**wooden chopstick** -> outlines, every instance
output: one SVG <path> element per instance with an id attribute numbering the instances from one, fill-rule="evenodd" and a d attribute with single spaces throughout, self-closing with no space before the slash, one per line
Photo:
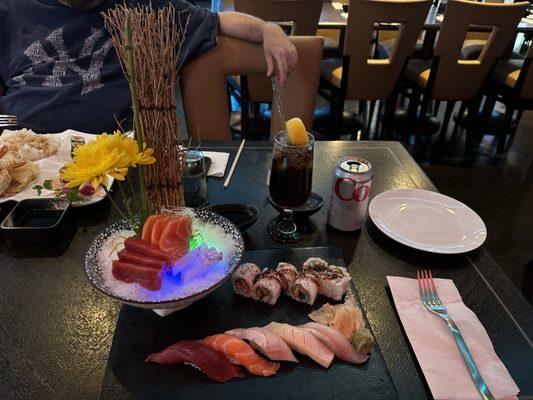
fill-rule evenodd
<path id="1" fill-rule="evenodd" d="M 223 188 L 227 188 L 229 184 L 240 156 L 245 143 L 245 139 L 243 139 L 233 162 L 228 175 L 223 185 Z"/>

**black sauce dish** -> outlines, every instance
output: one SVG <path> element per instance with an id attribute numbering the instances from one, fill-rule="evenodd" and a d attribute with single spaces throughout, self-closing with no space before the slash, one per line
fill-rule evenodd
<path id="1" fill-rule="evenodd" d="M 212 205 L 205 207 L 208 209 L 226 218 L 236 225 L 241 232 L 242 233 L 252 226 L 256 221 L 258 217 L 259 211 L 256 206 L 244 204 L 223 204 L 219 205 Z"/>
<path id="2" fill-rule="evenodd" d="M 26 199 L 22 200 L 13 208 L 0 225 L 0 229 L 3 235 L 15 243 L 38 243 L 53 242 L 60 239 L 69 223 L 67 216 L 70 206 L 70 201 L 66 199 L 53 199 Z"/>

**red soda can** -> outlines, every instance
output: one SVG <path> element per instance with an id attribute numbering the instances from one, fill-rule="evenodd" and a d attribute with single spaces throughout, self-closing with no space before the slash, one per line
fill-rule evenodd
<path id="1" fill-rule="evenodd" d="M 368 209 L 369 197 L 372 182 L 373 172 L 372 166 L 370 162 L 360 157 L 344 157 L 339 162 L 333 173 L 330 201 L 328 211 L 328 224 L 337 229 L 343 231 L 354 231 L 360 229 L 362 225 Z"/>

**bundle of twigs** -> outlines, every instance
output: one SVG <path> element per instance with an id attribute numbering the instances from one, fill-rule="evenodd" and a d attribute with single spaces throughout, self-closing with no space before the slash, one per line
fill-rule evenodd
<path id="1" fill-rule="evenodd" d="M 164 208 L 185 206 L 182 180 L 184 169 L 184 160 L 187 150 L 183 145 L 183 141 L 176 112 L 176 87 L 178 80 L 180 53 L 185 37 L 189 18 L 180 18 L 173 5 L 169 5 L 156 10 L 149 4 L 130 8 L 124 5 L 119 5 L 103 14 L 106 29 L 110 32 L 114 46 L 120 59 L 123 71 L 130 85 L 134 118 L 134 130 L 140 146 L 144 145 L 153 148 L 156 163 L 145 167 L 141 174 L 141 189 L 146 191 L 143 195 L 147 197 L 149 207 L 153 212 Z"/>

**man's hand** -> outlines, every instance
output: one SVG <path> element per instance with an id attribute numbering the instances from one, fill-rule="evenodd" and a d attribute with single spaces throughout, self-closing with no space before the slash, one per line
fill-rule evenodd
<path id="1" fill-rule="evenodd" d="M 297 51 L 294 45 L 283 31 L 278 25 L 271 23 L 264 23 L 263 28 L 263 49 L 267 65 L 267 76 L 270 77 L 274 75 L 278 76 L 281 86 L 284 87 L 287 79 L 287 75 L 293 72 L 298 62 L 298 56 Z"/>
<path id="2" fill-rule="evenodd" d="M 280 27 L 275 24 L 265 22 L 255 17 L 249 15 L 236 12 L 221 12 L 219 15 L 219 33 L 230 36 L 258 43 L 262 43 L 267 65 L 267 76 L 278 75 L 281 87 L 286 85 L 287 75 L 295 69 L 298 62 L 298 55 L 295 47 Z"/>

